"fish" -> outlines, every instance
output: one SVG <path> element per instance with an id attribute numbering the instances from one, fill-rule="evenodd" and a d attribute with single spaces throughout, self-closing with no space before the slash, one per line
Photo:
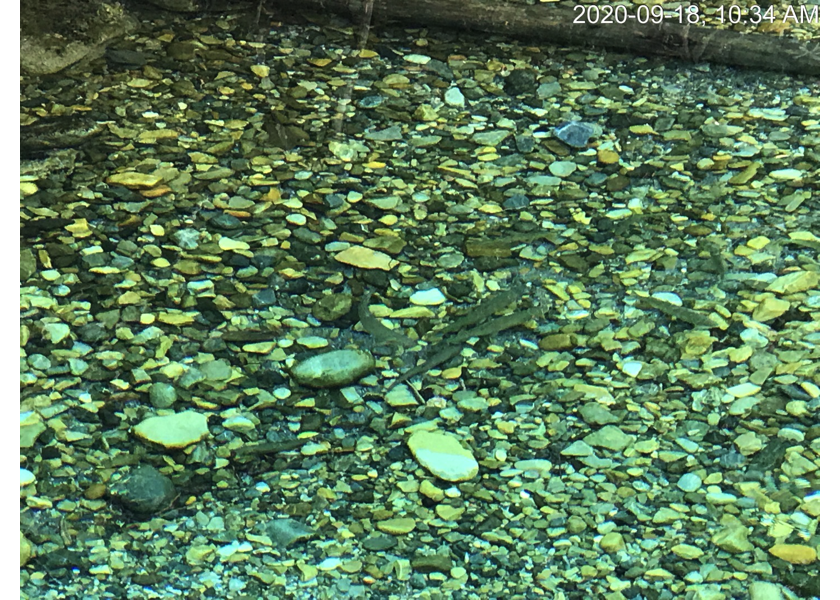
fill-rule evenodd
<path id="1" fill-rule="evenodd" d="M 386 345 L 401 350 L 413 347 L 419 342 L 396 330 L 389 329 L 370 312 L 369 307 L 372 292 L 368 289 L 364 293 L 359 303 L 358 310 L 358 317 L 363 329 L 375 339 L 378 344 Z"/>
<path id="2" fill-rule="evenodd" d="M 495 313 L 501 310 L 511 304 L 518 301 L 522 296 L 524 291 L 523 285 L 515 285 L 509 289 L 495 293 L 482 300 L 479 304 L 454 321 L 449 325 L 434 333 L 433 339 L 440 339 L 447 335 L 464 329 L 468 327 L 484 321 Z"/>

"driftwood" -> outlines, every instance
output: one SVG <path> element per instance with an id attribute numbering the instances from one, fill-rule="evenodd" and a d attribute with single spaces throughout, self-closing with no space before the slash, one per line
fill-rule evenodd
<path id="1" fill-rule="evenodd" d="M 340 14 L 358 22 L 366 31 L 371 15 L 374 23 L 397 21 L 413 26 L 438 26 L 503 35 L 532 42 L 551 43 L 556 45 L 611 49 L 639 55 L 657 56 L 784 72 L 799 75 L 819 76 L 819 40 L 803 41 L 794 38 L 754 32 L 744 33 L 707 27 L 682 25 L 671 21 L 657 25 L 628 22 L 624 24 L 582 24 L 573 22 L 581 13 L 549 3 L 530 5 L 484 0 L 273 0 L 274 4 L 284 11 L 302 10 L 311 12 Z"/>

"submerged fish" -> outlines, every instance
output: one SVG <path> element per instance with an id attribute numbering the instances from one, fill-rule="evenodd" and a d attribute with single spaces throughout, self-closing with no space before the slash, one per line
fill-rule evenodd
<path id="1" fill-rule="evenodd" d="M 368 290 L 363 294 L 358 307 L 358 317 L 363 329 L 375 339 L 377 343 L 395 348 L 399 350 L 403 350 L 417 345 L 417 341 L 397 331 L 389 329 L 370 312 L 369 307 L 372 292 Z"/>

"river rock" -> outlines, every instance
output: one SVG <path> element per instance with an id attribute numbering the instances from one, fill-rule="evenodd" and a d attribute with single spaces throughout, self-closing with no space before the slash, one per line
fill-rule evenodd
<path id="1" fill-rule="evenodd" d="M 317 388 L 343 387 L 350 384 L 370 373 L 376 365 L 371 353 L 353 349 L 346 349 L 328 352 L 308 358 L 294 365 L 291 370 L 292 377 L 300 384 Z"/>

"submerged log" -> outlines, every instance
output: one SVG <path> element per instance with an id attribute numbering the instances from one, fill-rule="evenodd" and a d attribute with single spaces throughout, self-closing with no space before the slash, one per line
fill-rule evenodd
<path id="1" fill-rule="evenodd" d="M 595 24 L 579 23 L 581 11 L 565 8 L 549 3 L 530 5 L 482 0 L 273 0 L 283 10 L 327 11 L 349 17 L 365 26 L 371 15 L 374 23 L 397 21 L 413 26 L 437 26 L 503 35 L 528 41 L 589 48 L 602 48 L 642 55 L 674 58 L 695 62 L 708 62 L 733 66 L 763 69 L 801 75 L 819 76 L 819 40 L 804 41 L 794 38 L 755 32 L 743 33 L 727 29 L 716 29 L 711 26 L 712 17 L 706 17 L 707 26 L 683 25 L 670 19 L 660 24 L 642 24 L 632 21 L 621 24 Z"/>

